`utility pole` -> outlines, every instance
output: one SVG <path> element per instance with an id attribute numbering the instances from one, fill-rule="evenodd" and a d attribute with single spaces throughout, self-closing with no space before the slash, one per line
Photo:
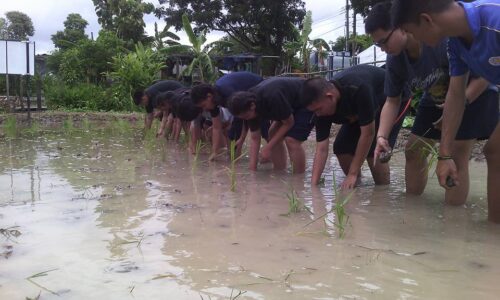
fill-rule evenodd
<path id="1" fill-rule="evenodd" d="M 349 0 L 346 0 L 346 4 L 345 8 L 346 12 L 346 28 L 345 45 L 345 51 L 348 51 L 349 32 Z"/>
<path id="2" fill-rule="evenodd" d="M 352 16 L 353 22 L 353 33 L 352 54 L 351 56 L 355 59 L 353 59 L 353 64 L 356 65 L 357 65 L 357 45 L 356 40 L 357 32 L 356 15 L 357 15 L 355 11 L 353 11 L 353 18 Z"/>

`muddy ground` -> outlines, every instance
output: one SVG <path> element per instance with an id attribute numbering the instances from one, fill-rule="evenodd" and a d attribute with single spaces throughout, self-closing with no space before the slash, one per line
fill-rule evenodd
<path id="1" fill-rule="evenodd" d="M 118 113 L 96 112 L 71 112 L 49 111 L 43 112 L 33 112 L 31 118 L 43 126 L 56 126 L 63 123 L 70 116 L 77 127 L 82 121 L 86 119 L 92 122 L 103 123 L 120 119 L 126 120 L 134 124 L 139 125 L 143 124 L 143 118 L 144 114 L 140 113 Z M 483 152 L 483 148 L 487 141 L 479 141 L 474 145 L 471 158 L 477 161 L 484 161 L 485 159 Z M 18 113 L 14 114 L 0 114 L 0 127 L 8 116 L 15 116 L 17 120 L 18 124 L 28 125 L 28 119 L 25 113 Z M 400 132 L 396 144 L 395 149 L 403 149 L 411 130 L 403 128 Z M 334 136 L 340 127 L 338 126 L 333 126 L 331 135 Z M 3 135 L 0 128 L 0 137 L 4 136 Z"/>

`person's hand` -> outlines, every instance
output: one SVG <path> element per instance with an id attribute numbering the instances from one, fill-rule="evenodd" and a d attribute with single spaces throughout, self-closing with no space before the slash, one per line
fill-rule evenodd
<path id="1" fill-rule="evenodd" d="M 442 127 L 442 123 L 443 117 L 442 115 L 439 119 L 432 123 L 434 128 L 437 130 L 440 130 L 441 132 Z"/>
<path id="2" fill-rule="evenodd" d="M 455 163 L 452 159 L 448 159 L 444 160 L 439 160 L 436 167 L 436 172 L 440 185 L 444 188 L 448 190 L 459 184 L 458 179 L 458 172 Z"/>
<path id="3" fill-rule="evenodd" d="M 342 190 L 348 190 L 356 188 L 358 177 L 357 175 L 347 175 L 342 184 L 341 187 Z"/>
<path id="4" fill-rule="evenodd" d="M 271 161 L 271 150 L 267 145 L 263 147 L 260 152 L 260 162 L 263 163 L 267 163 Z"/>
<path id="5" fill-rule="evenodd" d="M 387 139 L 383 137 L 379 136 L 376 141 L 377 143 L 374 152 L 374 163 L 376 164 L 377 161 L 382 153 L 390 153 L 392 150 Z"/>

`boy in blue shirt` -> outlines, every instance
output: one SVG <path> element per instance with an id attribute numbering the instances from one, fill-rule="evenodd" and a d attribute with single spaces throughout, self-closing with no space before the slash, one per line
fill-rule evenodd
<path id="1" fill-rule="evenodd" d="M 447 54 L 447 39 L 442 40 L 436 47 L 430 47 L 415 39 L 412 34 L 397 28 L 392 28 L 390 13 L 391 3 L 379 3 L 373 7 L 365 21 L 365 30 L 382 50 L 388 53 L 386 67 L 385 93 L 388 98 L 382 110 L 380 125 L 377 136 L 377 146 L 375 150 L 375 160 L 382 153 L 391 151 L 386 138 L 391 130 L 401 105 L 401 95 L 407 85 L 413 94 L 419 90 L 423 92 L 419 102 L 416 118 L 406 145 L 405 154 L 406 159 L 405 172 L 406 189 L 407 193 L 417 195 L 422 194 L 427 184 L 428 172 L 428 145 L 433 145 L 441 138 L 441 133 L 435 126 L 439 121 L 442 115 L 442 104 L 445 98 L 449 80 L 449 64 Z M 482 79 L 474 79 L 468 84 L 467 91 L 468 98 L 473 102 L 467 108 L 452 147 L 453 158 L 457 165 L 460 186 L 446 191 L 445 198 L 446 203 L 454 205 L 463 205 L 467 198 L 469 190 L 469 160 L 472 148 L 477 139 L 487 139 L 491 135 L 498 123 L 498 110 L 499 102 L 496 87 L 492 86 L 488 88 L 488 82 Z"/>
<path id="2" fill-rule="evenodd" d="M 395 0 L 391 12 L 394 27 L 399 27 L 413 34 L 415 38 L 422 41 L 428 45 L 434 46 L 446 37 L 449 37 L 448 51 L 450 66 L 450 82 L 444 108 L 442 135 L 436 172 L 439 179 L 440 185 L 448 189 L 446 183 L 448 175 L 458 182 L 457 169 L 452 157 L 451 145 L 455 136 L 467 102 L 465 88 L 468 78 L 468 72 L 471 71 L 487 80 L 493 84 L 500 84 L 500 0 L 479 0 L 471 3 L 457 2 L 450 0 Z M 498 124 L 484 149 L 488 166 L 488 208 L 489 220 L 496 223 L 500 223 L 500 190 L 496 185 L 500 178 L 500 128 Z"/>

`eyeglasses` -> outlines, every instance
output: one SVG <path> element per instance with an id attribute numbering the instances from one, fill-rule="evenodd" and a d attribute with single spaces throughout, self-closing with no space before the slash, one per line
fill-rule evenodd
<path id="1" fill-rule="evenodd" d="M 394 28 L 389 34 L 387 37 L 380 41 L 374 43 L 375 46 L 380 47 L 385 46 L 389 41 L 392 35 L 397 28 Z"/>

